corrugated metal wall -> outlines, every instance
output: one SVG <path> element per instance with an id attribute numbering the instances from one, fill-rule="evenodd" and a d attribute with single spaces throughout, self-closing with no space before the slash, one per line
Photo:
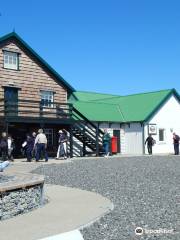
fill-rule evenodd
<path id="1" fill-rule="evenodd" d="M 123 154 L 142 154 L 143 152 L 143 145 L 141 144 L 145 144 L 143 142 L 143 129 L 139 123 L 132 123 L 131 125 L 130 123 L 130 128 L 127 124 L 123 126 L 122 125 L 121 138 L 121 149 Z"/>

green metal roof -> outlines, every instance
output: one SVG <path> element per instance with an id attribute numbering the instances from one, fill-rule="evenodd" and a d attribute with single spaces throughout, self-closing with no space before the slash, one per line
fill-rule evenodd
<path id="1" fill-rule="evenodd" d="M 91 93 L 91 101 L 86 101 L 76 100 L 73 105 L 83 114 L 90 120 L 95 121 L 121 122 L 143 122 L 148 120 L 165 102 L 170 96 L 174 95 L 179 100 L 180 100 L 179 96 L 175 89 L 170 89 L 168 90 L 164 90 L 153 92 L 136 94 L 125 96 L 117 96 L 109 95 L 109 99 L 105 93 L 106 98 L 101 99 L 101 96 L 98 100 L 95 92 L 94 97 L 94 101 L 93 98 L 93 93 Z M 88 94 L 87 98 L 85 96 L 85 91 L 83 97 L 85 99 L 90 99 Z M 100 95 L 103 97 L 104 94 Z"/>
<path id="2" fill-rule="evenodd" d="M 9 39 L 14 39 L 16 40 L 36 58 L 49 72 L 55 76 L 58 81 L 59 79 L 60 84 L 61 84 L 65 87 L 66 87 L 69 92 L 72 92 L 76 90 L 59 74 L 42 58 L 23 40 L 17 33 L 13 32 L 10 33 L 0 38 L 0 43 Z"/>
<path id="3" fill-rule="evenodd" d="M 89 92 L 83 91 L 77 91 L 73 92 L 73 97 L 78 100 L 83 101 L 91 101 L 104 99 L 112 97 L 117 97 L 117 95 L 104 94 L 100 93 Z"/>
<path id="4" fill-rule="evenodd" d="M 101 121 L 110 122 L 108 121 L 115 122 L 122 122 L 124 121 L 123 116 L 121 113 L 121 111 L 118 104 L 111 104 L 103 103 L 91 102 L 75 101 L 73 104 L 74 107 L 79 111 L 87 118 L 92 121 Z"/>

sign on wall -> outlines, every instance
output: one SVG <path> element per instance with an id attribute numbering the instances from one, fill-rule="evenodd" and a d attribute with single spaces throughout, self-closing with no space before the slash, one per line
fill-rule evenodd
<path id="1" fill-rule="evenodd" d="M 148 127 L 148 134 L 156 135 L 157 133 L 157 125 L 155 124 L 149 124 Z"/>

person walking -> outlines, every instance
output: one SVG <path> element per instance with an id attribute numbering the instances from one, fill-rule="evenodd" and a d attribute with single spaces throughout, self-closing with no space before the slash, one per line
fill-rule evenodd
<path id="1" fill-rule="evenodd" d="M 6 132 L 3 132 L 2 135 L 0 142 L 0 148 L 2 157 L 2 161 L 6 161 L 8 156 L 8 145 L 7 136 Z"/>
<path id="2" fill-rule="evenodd" d="M 152 136 L 150 133 L 149 135 L 146 139 L 145 144 L 145 146 L 147 142 L 147 147 L 149 155 L 152 155 L 152 147 L 155 143 L 155 141 Z"/>
<path id="3" fill-rule="evenodd" d="M 15 148 L 14 142 L 13 138 L 9 135 L 7 140 L 8 146 L 8 158 L 10 161 L 14 161 L 13 156 L 13 151 Z"/>
<path id="4" fill-rule="evenodd" d="M 62 158 L 67 159 L 67 132 L 63 129 L 64 130 L 59 130 L 59 138 L 58 142 L 59 146 L 58 145 L 57 157 L 55 158 L 59 159 L 60 157 L 64 157 Z"/>
<path id="5" fill-rule="evenodd" d="M 43 133 L 43 129 L 39 129 L 38 131 L 38 135 L 36 137 L 34 145 L 34 148 L 37 147 L 36 160 L 37 161 L 39 161 L 40 157 L 41 159 L 41 154 L 43 154 L 45 159 L 45 162 L 49 161 L 48 160 L 48 155 L 46 150 L 47 146 L 47 138 L 45 134 Z"/>
<path id="6" fill-rule="evenodd" d="M 175 155 L 179 155 L 179 145 L 180 137 L 175 133 L 173 133 L 173 138 L 174 152 Z"/>
<path id="7" fill-rule="evenodd" d="M 27 135 L 26 142 L 26 152 L 27 162 L 31 162 L 32 160 L 32 154 L 34 147 L 34 142 L 32 136 L 31 137 L 28 133 Z"/>
<path id="8" fill-rule="evenodd" d="M 110 135 L 107 130 L 107 129 L 104 130 L 103 141 L 103 146 L 105 153 L 105 157 L 108 157 L 109 155 L 110 141 Z"/>

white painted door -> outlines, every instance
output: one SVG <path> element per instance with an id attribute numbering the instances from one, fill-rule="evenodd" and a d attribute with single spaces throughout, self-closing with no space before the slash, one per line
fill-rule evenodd
<path id="1" fill-rule="evenodd" d="M 125 154 L 142 154 L 143 152 L 143 148 L 142 133 L 142 129 L 143 129 L 140 124 L 130 124 L 130 127 L 128 126 L 125 127 Z"/>

